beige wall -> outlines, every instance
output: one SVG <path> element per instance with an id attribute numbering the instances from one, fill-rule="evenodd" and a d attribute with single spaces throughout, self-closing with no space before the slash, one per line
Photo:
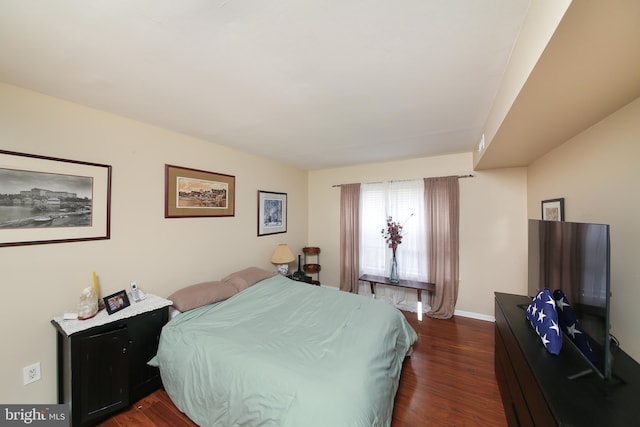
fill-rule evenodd
<path id="1" fill-rule="evenodd" d="M 460 179 L 461 214 L 460 219 L 460 288 L 457 311 L 469 315 L 489 318 L 493 316 L 493 291 L 526 293 L 526 170 L 522 168 L 475 172 L 476 177 Z M 472 153 L 463 154 L 313 171 L 309 171 L 309 244 L 321 247 L 321 281 L 323 285 L 339 287 L 339 221 L 340 189 L 331 187 L 335 184 L 423 178 L 427 177 L 468 174 L 472 171 Z"/>
<path id="2" fill-rule="evenodd" d="M 0 316 L 1 334 L 6 347 L 0 354 L 0 403 L 56 403 L 55 329 L 50 323 L 52 316 L 75 310 L 81 290 L 92 283 L 92 271 L 97 272 L 104 295 L 126 288 L 133 279 L 145 291 L 166 296 L 179 287 L 205 280 L 218 279 L 235 270 L 251 265 L 274 269 L 268 260 L 277 243 L 286 242 L 296 251 L 307 243 L 307 172 L 196 139 L 0 83 L 0 149 L 82 161 L 108 164 L 113 167 L 111 227 L 111 240 L 0 248 L 0 264 L 3 305 Z M 166 163 L 236 176 L 236 215 L 228 218 L 164 219 L 164 167 Z M 257 238 L 257 189 L 288 193 L 288 233 Z M 40 361 L 42 368 L 42 380 L 26 386 L 22 385 L 22 367 Z"/>
<path id="3" fill-rule="evenodd" d="M 12 346 L 0 356 L 0 372 L 5 380 L 0 387 L 0 403 L 56 402 L 55 332 L 49 321 L 54 315 L 74 310 L 80 289 L 91 284 L 91 271 L 97 271 L 104 294 L 124 289 L 134 279 L 144 290 L 165 296 L 180 286 L 216 278 L 251 264 L 272 269 L 268 260 L 276 243 L 288 242 L 296 253 L 305 245 L 321 246 L 322 284 L 337 287 L 339 283 L 339 191 L 333 184 L 408 179 L 470 173 L 473 166 L 473 153 L 374 164 L 307 172 L 182 135 L 17 88 L 0 84 L 0 145 L 2 149 L 113 165 L 112 239 L 100 241 L 0 248 L 0 263 L 5 304 L 1 317 L 3 338 Z M 460 292 L 457 307 L 458 313 L 480 317 L 493 315 L 493 291 L 526 293 L 526 218 L 540 218 L 540 200 L 565 196 L 567 220 L 611 223 L 612 227 L 613 331 L 636 359 L 640 358 L 639 338 L 634 326 L 640 321 L 634 306 L 640 294 L 635 256 L 640 233 L 638 223 L 640 200 L 635 196 L 638 179 L 633 165 L 640 155 L 639 132 L 640 101 L 636 101 L 525 169 L 521 168 L 474 172 L 475 177 L 461 180 Z M 236 175 L 236 216 L 231 218 L 164 219 L 164 163 Z M 289 221 L 287 234 L 256 237 L 257 189 L 289 193 Z M 27 386 L 22 386 L 22 367 L 40 360 L 44 379 Z"/>
<path id="4" fill-rule="evenodd" d="M 530 4 L 529 9 L 508 63 L 500 86 L 494 100 L 483 130 L 483 134 L 485 138 L 485 149 L 490 145 L 497 132 L 534 67 L 548 43 L 570 4 L 572 0 L 548 1 L 533 0 Z M 474 154 L 474 165 L 478 163 L 483 153 L 475 149 Z"/>
<path id="5" fill-rule="evenodd" d="M 640 361 L 640 311 L 637 307 L 640 296 L 640 268 L 638 243 L 640 239 L 640 200 L 638 189 L 640 182 L 637 163 L 640 158 L 640 97 L 628 105 L 572 139 L 532 164 L 528 170 L 528 214 L 530 218 L 540 218 L 540 200 L 565 197 L 565 217 L 566 221 L 606 223 L 611 225 L 611 319 L 612 333 L 618 337 L 623 348 L 636 359 Z"/>

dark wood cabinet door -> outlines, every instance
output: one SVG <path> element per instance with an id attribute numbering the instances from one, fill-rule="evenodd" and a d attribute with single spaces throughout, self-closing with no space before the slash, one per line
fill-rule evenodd
<path id="1" fill-rule="evenodd" d="M 73 391 L 81 394 L 73 400 L 81 405 L 80 411 L 77 415 L 82 419 L 73 421 L 73 425 L 83 425 L 104 415 L 124 407 L 129 404 L 129 337 L 127 328 L 122 328 L 80 338 L 78 344 L 80 355 L 79 377 Z"/>
<path id="2" fill-rule="evenodd" d="M 137 316 L 129 320 L 127 326 L 129 333 L 129 354 L 131 390 L 131 401 L 135 401 L 145 396 L 154 390 L 162 386 L 158 368 L 148 365 L 147 362 L 153 358 L 157 352 L 160 335 L 162 328 L 168 321 L 168 310 L 164 309 L 160 309 Z"/>

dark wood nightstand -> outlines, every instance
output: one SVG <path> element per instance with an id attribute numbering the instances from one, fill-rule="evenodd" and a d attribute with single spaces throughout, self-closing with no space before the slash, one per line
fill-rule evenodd
<path id="1" fill-rule="evenodd" d="M 68 403 L 71 407 L 71 423 L 74 427 L 94 425 L 162 386 L 158 369 L 146 364 L 156 354 L 160 335 L 162 328 L 168 321 L 168 307 L 172 301 L 148 294 L 146 298 L 110 316 L 103 310 L 89 320 L 65 320 L 61 317 L 55 317 L 51 322 L 57 328 L 58 403 Z"/>

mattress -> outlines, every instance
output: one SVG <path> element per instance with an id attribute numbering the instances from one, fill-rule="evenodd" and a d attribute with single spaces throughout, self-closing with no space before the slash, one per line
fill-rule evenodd
<path id="1" fill-rule="evenodd" d="M 288 426 L 292 427 L 387 426 L 391 423 L 394 400 L 405 354 L 418 337 L 399 310 L 385 303 L 370 298 L 290 280 L 278 275 L 261 281 L 226 300 L 187 311 L 176 316 L 162 330 L 157 359 L 165 389 L 178 408 L 200 426 Z"/>

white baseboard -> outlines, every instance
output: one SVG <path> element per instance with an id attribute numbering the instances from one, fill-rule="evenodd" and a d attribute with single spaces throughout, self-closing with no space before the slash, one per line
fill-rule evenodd
<path id="1" fill-rule="evenodd" d="M 459 310 L 454 310 L 454 315 L 486 321 L 493 322 L 495 322 L 495 318 L 494 316 L 477 313 L 467 311 Z"/>

